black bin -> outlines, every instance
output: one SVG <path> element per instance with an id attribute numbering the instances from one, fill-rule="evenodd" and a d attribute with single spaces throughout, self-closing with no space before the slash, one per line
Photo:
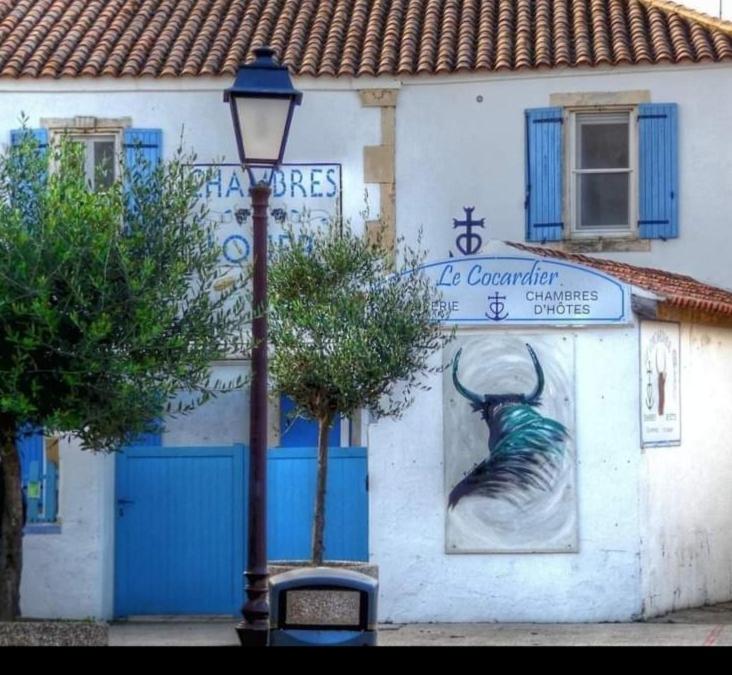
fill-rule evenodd
<path id="1" fill-rule="evenodd" d="M 270 578 L 270 646 L 376 646 L 376 615 L 378 582 L 371 577 L 354 571 L 322 567 L 310 567 L 286 572 Z"/>

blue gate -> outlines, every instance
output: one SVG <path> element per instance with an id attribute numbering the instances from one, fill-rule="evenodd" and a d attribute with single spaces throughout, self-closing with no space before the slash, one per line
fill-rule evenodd
<path id="1" fill-rule="evenodd" d="M 270 449 L 268 457 L 268 559 L 273 560 L 310 560 L 312 526 L 315 497 L 317 453 L 314 447 Z M 326 494 L 325 560 L 368 561 L 368 515 L 367 450 L 362 447 L 349 448 L 330 448 Z"/>
<path id="2" fill-rule="evenodd" d="M 115 606 L 115 616 L 154 614 L 237 614 L 243 601 L 244 537 L 244 488 L 245 482 L 244 445 L 224 447 L 195 447 L 191 448 L 140 446 L 128 447 L 117 455 L 116 479 Z"/>
<path id="3" fill-rule="evenodd" d="M 245 560 L 248 453 L 243 445 L 224 447 L 188 447 L 132 446 L 117 454 L 116 479 L 115 616 L 186 614 L 238 614 L 243 601 Z M 309 560 L 316 473 L 316 448 L 272 448 L 268 454 L 268 556 L 270 560 Z M 365 448 L 330 448 L 326 509 L 325 560 L 368 561 L 368 502 Z"/>

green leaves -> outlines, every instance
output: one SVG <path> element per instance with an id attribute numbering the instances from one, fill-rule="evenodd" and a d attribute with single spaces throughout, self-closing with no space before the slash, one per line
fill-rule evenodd
<path id="1" fill-rule="evenodd" d="M 219 251 L 205 207 L 198 199 L 198 190 L 205 177 L 191 172 L 190 159 L 181 149 L 171 161 L 149 166 L 139 153 L 134 166 L 122 167 L 121 177 L 93 191 L 85 174 L 82 147 L 66 138 L 42 153 L 30 132 L 0 158 L 0 411 L 51 429 L 78 433 L 85 447 L 108 451 L 148 428 L 182 389 L 194 394 L 182 413 L 214 394 L 208 382 L 209 364 L 228 355 L 243 354 L 247 346 L 245 332 L 248 317 L 245 274 L 219 268 Z M 222 291 L 215 290 L 225 273 L 229 280 Z"/>
<path id="2" fill-rule="evenodd" d="M 273 350 L 270 362 L 270 373 L 276 388 L 295 400 L 298 413 L 317 420 L 331 419 L 336 412 L 347 416 L 362 408 L 369 409 L 373 416 L 399 416 L 411 402 L 414 389 L 421 387 L 421 376 L 430 371 L 428 364 L 430 355 L 439 350 L 452 336 L 431 319 L 432 302 L 440 297 L 424 275 L 405 273 L 418 267 L 424 257 L 421 252 L 406 248 L 401 251 L 399 268 L 394 270 L 393 259 L 339 222 L 325 229 L 290 234 L 291 247 L 274 250 L 269 271 L 269 334 Z"/>

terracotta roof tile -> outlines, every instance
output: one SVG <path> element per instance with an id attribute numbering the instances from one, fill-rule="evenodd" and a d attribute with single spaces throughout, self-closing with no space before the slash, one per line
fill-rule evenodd
<path id="1" fill-rule="evenodd" d="M 700 311 L 732 317 L 732 292 L 700 282 L 688 276 L 651 268 L 639 267 L 616 261 L 592 257 L 585 255 L 568 253 L 555 249 L 512 242 L 506 242 L 514 248 L 542 256 L 567 260 L 598 269 L 620 280 L 651 292 L 664 299 L 667 304 L 684 309 Z"/>
<path id="2" fill-rule="evenodd" d="M 251 59 L 254 47 L 269 43 L 295 74 L 317 76 L 358 76 L 438 74 L 466 71 L 511 71 L 541 68 L 660 63 L 690 63 L 732 60 L 732 23 L 717 20 L 668 0 L 0 0 L 0 77 L 160 77 L 233 75 L 241 63 Z"/>

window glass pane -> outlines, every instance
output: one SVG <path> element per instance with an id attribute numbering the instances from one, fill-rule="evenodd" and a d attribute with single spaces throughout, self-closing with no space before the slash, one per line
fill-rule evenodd
<path id="1" fill-rule="evenodd" d="M 583 228 L 608 227 L 620 227 L 627 228 L 629 224 L 629 173 L 614 173 L 608 174 L 599 173 L 595 174 L 582 174 L 578 176 L 580 198 L 579 209 L 579 227 Z"/>
<path id="2" fill-rule="evenodd" d="M 613 122 L 604 123 L 580 123 L 580 146 L 579 169 L 619 168 L 629 168 L 629 144 L 628 140 L 629 126 L 628 122 Z"/>
<path id="3" fill-rule="evenodd" d="M 107 188 L 114 182 L 114 142 L 111 140 L 94 140 L 93 145 L 95 178 L 94 183 L 96 188 Z"/>

